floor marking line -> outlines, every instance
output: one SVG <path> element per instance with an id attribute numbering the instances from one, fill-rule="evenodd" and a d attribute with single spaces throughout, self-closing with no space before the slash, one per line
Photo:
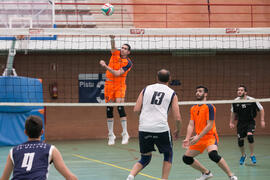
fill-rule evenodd
<path id="1" fill-rule="evenodd" d="M 86 157 L 76 154 L 71 154 L 74 156 L 82 159 L 87 160 L 101 164 L 107 165 L 110 166 L 123 170 L 131 172 L 130 171 L 132 170 L 127 168 L 122 167 L 109 163 L 108 163 L 98 160 Z M 160 178 L 155 177 L 142 173 L 138 173 L 141 175 L 152 179 L 161 180 Z"/>

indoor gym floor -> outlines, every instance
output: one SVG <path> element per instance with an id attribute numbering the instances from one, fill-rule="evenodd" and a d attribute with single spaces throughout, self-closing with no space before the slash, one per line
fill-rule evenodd
<path id="1" fill-rule="evenodd" d="M 138 140 L 135 138 L 131 139 L 129 145 L 121 145 L 121 139 L 118 138 L 115 146 L 107 146 L 107 140 L 94 140 L 72 141 L 53 141 L 47 142 L 55 145 L 60 150 L 67 165 L 73 173 L 75 173 L 80 180 L 125 180 L 134 163 L 140 158 Z M 255 136 L 255 151 L 257 159 L 257 165 L 255 166 L 251 164 L 250 159 L 246 159 L 246 164 L 242 166 L 239 165 L 240 154 L 235 136 L 220 136 L 219 150 L 220 154 L 224 157 L 233 172 L 237 175 L 239 180 L 266 180 L 270 179 L 270 136 Z M 181 160 L 185 150 L 181 148 L 181 142 L 179 138 L 174 144 L 174 151 L 173 164 L 169 178 L 171 180 L 195 180 L 201 174 L 190 167 L 184 164 Z M 136 176 L 135 180 L 147 180 L 160 179 L 163 157 L 164 156 L 154 151 L 151 163 L 143 170 L 141 174 Z M 209 159 L 207 153 L 205 152 L 197 157 L 199 161 L 211 170 L 214 175 L 213 180 L 227 180 L 228 178 L 222 170 L 214 163 Z M 0 147 L 0 172 L 1 175 L 6 161 L 6 157 L 11 147 Z M 60 180 L 64 179 L 55 169 L 52 165 L 49 172 L 49 180 Z M 247 142 L 245 146 L 247 147 Z"/>

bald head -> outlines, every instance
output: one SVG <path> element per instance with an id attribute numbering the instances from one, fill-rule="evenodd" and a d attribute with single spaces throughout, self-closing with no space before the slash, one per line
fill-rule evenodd
<path id="1" fill-rule="evenodd" d="M 159 81 L 163 83 L 168 83 L 170 79 L 170 72 L 169 71 L 165 69 L 160 69 L 162 70 L 159 70 L 157 74 L 158 80 Z"/>

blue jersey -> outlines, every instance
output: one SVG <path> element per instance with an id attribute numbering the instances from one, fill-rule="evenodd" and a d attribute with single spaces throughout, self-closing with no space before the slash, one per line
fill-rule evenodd
<path id="1" fill-rule="evenodd" d="M 50 162 L 52 158 L 52 151 L 54 147 L 54 146 L 44 143 L 40 141 L 29 141 L 27 142 L 12 148 L 10 151 L 10 156 L 14 166 L 13 172 L 13 176 L 12 180 L 46 180 L 48 176 L 48 173 Z"/>

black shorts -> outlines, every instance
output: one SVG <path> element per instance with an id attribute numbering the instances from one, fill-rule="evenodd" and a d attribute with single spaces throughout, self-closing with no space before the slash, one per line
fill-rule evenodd
<path id="1" fill-rule="evenodd" d="M 140 152 L 142 153 L 146 153 L 154 151 L 156 151 L 154 145 L 156 145 L 160 153 L 171 152 L 172 152 L 172 146 L 173 148 L 172 139 L 169 131 L 164 132 L 160 133 L 156 133 L 146 132 L 139 131 L 139 136 Z"/>
<path id="2" fill-rule="evenodd" d="M 238 122 L 237 128 L 237 132 L 238 138 L 244 138 L 246 137 L 248 132 L 251 132 L 253 134 L 255 131 L 255 127 L 256 127 L 255 123 L 245 124 L 239 124 Z"/>

